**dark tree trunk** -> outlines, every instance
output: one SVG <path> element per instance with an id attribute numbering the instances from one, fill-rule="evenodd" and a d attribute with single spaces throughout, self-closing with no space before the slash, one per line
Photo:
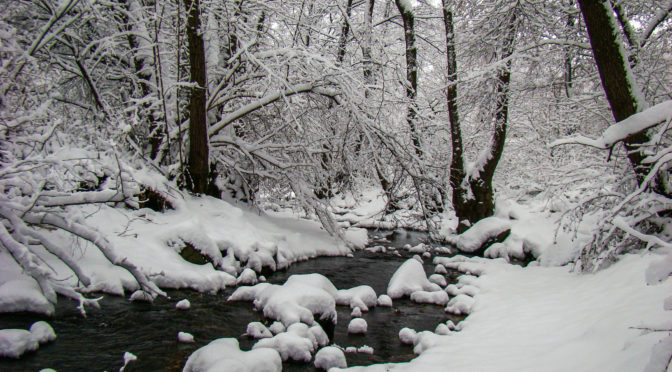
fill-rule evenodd
<path id="1" fill-rule="evenodd" d="M 454 209 L 459 221 L 458 233 L 464 232 L 472 224 L 482 219 L 494 215 L 494 206 L 492 182 L 495 170 L 503 152 L 505 143 L 508 117 L 508 93 L 510 78 L 511 61 L 507 59 L 512 55 L 515 36 L 515 16 L 510 19 L 504 41 L 502 58 L 507 60 L 504 67 L 498 72 L 494 131 L 489 150 L 490 154 L 481 171 L 473 175 L 468 179 L 464 168 L 463 147 L 457 102 L 457 73 L 454 29 L 451 8 L 447 5 L 448 0 L 443 0 L 443 11 L 446 36 L 446 47 L 448 86 L 446 94 L 451 133 L 452 155 L 450 173 L 450 183 L 452 191 Z"/>
<path id="2" fill-rule="evenodd" d="M 347 41 L 350 27 L 349 22 L 349 18 L 351 14 L 352 4 L 352 0 L 347 0 L 346 8 L 340 37 L 338 46 L 337 55 L 337 64 L 341 65 L 345 57 Z"/>
<path id="3" fill-rule="evenodd" d="M 415 41 L 415 33 L 414 24 L 415 18 L 411 9 L 405 9 L 405 2 L 398 0 L 394 0 L 402 17 L 404 29 L 406 64 L 406 95 L 409 102 L 407 116 L 407 120 L 411 133 L 411 138 L 415 153 L 419 158 L 423 158 L 423 153 L 419 135 L 416 124 L 417 110 L 417 106 L 416 102 L 418 78 L 417 59 L 417 47 Z"/>
<path id="4" fill-rule="evenodd" d="M 613 10 L 606 0 L 578 0 L 589 36 L 594 57 L 599 73 L 602 84 L 614 118 L 616 122 L 623 120 L 641 110 L 643 102 L 638 102 L 635 84 L 630 78 L 628 57 L 623 54 L 620 42 L 617 37 L 618 30 L 612 19 L 614 18 Z M 642 182 L 650 170 L 650 166 L 642 162 L 646 156 L 638 146 L 651 140 L 646 132 L 640 132 L 627 137 L 624 142 L 629 161 L 633 168 L 637 177 L 638 183 Z"/>
<path id="5" fill-rule="evenodd" d="M 190 73 L 190 82 L 195 85 L 191 88 L 190 100 L 189 121 L 189 154 L 187 183 L 192 192 L 204 194 L 207 190 L 209 167 L 209 155 L 206 114 L 206 72 L 204 42 L 200 30 L 201 26 L 199 10 L 200 0 L 183 0 L 188 13 L 187 20 L 187 34 L 189 51 Z"/>

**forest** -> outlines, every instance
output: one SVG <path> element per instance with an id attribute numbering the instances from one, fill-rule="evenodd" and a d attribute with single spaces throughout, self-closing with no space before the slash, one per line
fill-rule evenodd
<path id="1" fill-rule="evenodd" d="M 672 0 L 0 0 L 0 370 L 103 370 L 265 371 L 351 368 L 356 371 L 479 370 L 670 371 L 672 359 Z M 68 359 L 63 355 L 80 352 L 69 327 L 90 327 L 100 333 L 82 342 L 105 338 L 109 312 L 126 312 L 112 359 L 101 359 L 102 349 Z M 162 359 L 135 343 L 131 328 L 162 324 L 174 339 Z M 215 313 L 228 330 L 201 329 Z M 422 319 L 398 328 L 394 311 Z M 390 331 L 373 340 L 376 326 Z"/>

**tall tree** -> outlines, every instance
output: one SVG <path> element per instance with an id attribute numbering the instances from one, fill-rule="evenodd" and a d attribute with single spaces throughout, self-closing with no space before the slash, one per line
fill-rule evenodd
<path id="1" fill-rule="evenodd" d="M 451 135 L 452 157 L 450 168 L 450 183 L 452 191 L 454 209 L 459 221 L 458 233 L 464 232 L 474 223 L 493 214 L 494 210 L 493 191 L 492 182 L 495 170 L 503 153 L 506 137 L 509 103 L 509 91 L 511 68 L 511 60 L 516 32 L 516 21 L 515 8 L 508 19 L 502 20 L 502 27 L 505 33 L 500 55 L 500 65 L 495 82 L 495 96 L 494 129 L 490 145 L 486 152 L 482 153 L 470 170 L 465 169 L 464 152 L 457 101 L 457 67 L 452 9 L 447 0 L 442 0 L 444 24 L 445 28 L 448 87 L 446 93 Z"/>
<path id="2" fill-rule="evenodd" d="M 209 159 L 208 130 L 206 116 L 206 70 L 204 41 L 201 33 L 200 10 L 200 0 L 184 0 L 184 4 L 187 11 L 187 34 L 189 53 L 191 91 L 190 98 L 189 121 L 189 152 L 187 185 L 194 193 L 205 193 L 208 185 Z"/>
<path id="3" fill-rule="evenodd" d="M 415 28 L 415 17 L 412 4 L 408 1 L 404 0 L 395 0 L 396 5 L 402 17 L 403 22 L 405 46 L 406 68 L 406 94 L 408 101 L 407 122 L 411 132 L 411 138 L 415 153 L 418 157 L 422 158 L 423 152 L 416 122 L 417 114 L 417 104 L 416 100 L 418 85 L 418 75 L 417 50 Z"/>

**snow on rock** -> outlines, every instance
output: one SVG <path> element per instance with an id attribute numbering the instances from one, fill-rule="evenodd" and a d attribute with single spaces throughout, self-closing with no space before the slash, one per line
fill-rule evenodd
<path id="1" fill-rule="evenodd" d="M 236 280 L 236 285 L 253 285 L 257 283 L 257 276 L 255 271 L 250 268 L 245 268 L 240 274 Z"/>
<path id="2" fill-rule="evenodd" d="M 22 356 L 25 352 L 38 350 L 39 345 L 38 341 L 34 339 L 29 331 L 20 329 L 4 329 L 0 331 L 0 357 L 18 358 Z"/>
<path id="3" fill-rule="evenodd" d="M 466 314 L 470 314 L 475 301 L 473 297 L 464 294 L 460 294 L 454 297 L 449 301 L 445 310 L 447 312 L 459 315 Z"/>
<path id="4" fill-rule="evenodd" d="M 259 322 L 250 322 L 247 326 L 245 335 L 256 339 L 273 337 L 273 335 L 269 329 L 263 324 Z"/>
<path id="5" fill-rule="evenodd" d="M 32 324 L 29 330 L 33 338 L 40 344 L 43 344 L 55 340 L 57 336 L 54 331 L 50 324 L 44 321 L 39 321 Z"/>
<path id="6" fill-rule="evenodd" d="M 316 368 L 325 370 L 326 371 L 333 367 L 343 368 L 347 368 L 347 364 L 345 356 L 343 352 L 340 348 L 333 346 L 329 346 L 323 348 L 319 350 L 315 356 L 315 360 L 314 364 Z"/>
<path id="7" fill-rule="evenodd" d="M 274 335 L 285 331 L 286 329 L 286 327 L 281 323 L 283 322 L 275 321 L 268 328 Z"/>
<path id="8" fill-rule="evenodd" d="M 495 239 L 511 230 L 511 224 L 510 220 L 497 217 L 489 217 L 481 220 L 474 224 L 466 231 L 459 236 L 456 242 L 456 247 L 461 251 L 471 253 L 479 251 L 488 240 Z"/>
<path id="9" fill-rule="evenodd" d="M 426 252 L 429 248 L 429 246 L 428 246 L 423 243 L 419 243 L 418 245 L 414 246 L 408 246 L 407 250 L 411 253 L 421 254 Z"/>
<path id="10" fill-rule="evenodd" d="M 190 301 L 187 299 L 183 299 L 176 303 L 175 308 L 181 310 L 187 310 L 191 308 Z"/>
<path id="11" fill-rule="evenodd" d="M 428 279 L 429 281 L 438 285 L 442 287 L 445 287 L 447 284 L 447 280 L 446 282 L 445 276 L 438 274 L 431 274 Z"/>
<path id="12" fill-rule="evenodd" d="M 197 350 L 189 356 L 182 372 L 234 371 L 277 372 L 282 371 L 282 361 L 278 352 L 270 348 L 260 348 L 249 351 L 241 351 L 237 340 L 233 338 L 221 338 L 213 341 Z"/>
<path id="13" fill-rule="evenodd" d="M 456 284 L 451 284 L 446 287 L 446 291 L 449 295 L 453 296 L 457 296 L 461 294 L 467 295 L 473 297 L 479 292 L 479 288 L 473 285 L 465 284 L 459 282 Z"/>
<path id="14" fill-rule="evenodd" d="M 439 335 L 447 335 L 451 333 L 451 331 L 448 326 L 444 323 L 439 323 L 435 329 L 434 333 L 438 334 Z"/>
<path id="15" fill-rule="evenodd" d="M 260 340 L 252 347 L 253 351 L 256 350 L 272 349 L 278 353 L 283 361 L 291 360 L 308 363 L 312 358 L 312 352 L 315 351 L 313 342 L 309 339 L 293 333 L 288 332 L 284 332 L 269 338 L 265 338 Z"/>
<path id="16" fill-rule="evenodd" d="M 313 324 L 315 315 L 319 315 L 319 319 L 326 319 L 336 324 L 335 298 L 338 291 L 328 279 L 320 274 L 291 275 L 283 285 L 274 285 L 266 283 L 261 283 L 251 287 L 240 287 L 229 297 L 229 301 L 254 301 L 255 307 L 263 310 L 263 314 L 268 318 L 281 321 L 286 327 L 294 323 L 302 322 L 308 324 Z"/>
<path id="17" fill-rule="evenodd" d="M 377 301 L 377 305 L 383 307 L 392 307 L 393 305 L 392 299 L 388 295 L 384 294 L 382 294 L 378 297 Z"/>
<path id="18" fill-rule="evenodd" d="M 424 291 L 416 291 L 411 293 L 410 300 L 417 303 L 432 304 L 444 306 L 448 303 L 449 297 L 447 293 L 441 290 L 439 291 L 430 292 Z"/>
<path id="19" fill-rule="evenodd" d="M 346 353 L 357 353 L 358 350 L 357 347 L 353 346 L 348 346 L 350 347 L 346 347 L 345 352 Z"/>
<path id="20" fill-rule="evenodd" d="M 411 258 L 404 262 L 395 272 L 388 283 L 387 294 L 393 299 L 407 296 L 416 291 L 439 291 L 442 289 L 437 285 L 430 282 L 427 278 L 424 268 L 420 262 Z"/>
<path id="21" fill-rule="evenodd" d="M 657 348 L 669 354 L 670 345 L 660 341 L 669 335 L 665 332 L 643 332 L 632 327 L 663 324 L 669 324 L 670 313 L 661 306 L 662 299 L 672 294 L 672 279 L 655 285 L 646 285 L 645 272 L 651 263 L 660 260 L 660 256 L 650 252 L 623 255 L 613 265 L 596 273 L 589 274 L 572 272 L 568 267 L 522 267 L 508 264 L 502 260 L 468 259 L 471 263 L 481 265 L 482 275 L 468 284 L 480 287 L 480 292 L 474 297 L 477 301 L 468 318 L 457 325 L 458 332 L 425 340 L 433 346 L 408 363 L 363 367 L 356 370 L 370 372 L 386 370 L 391 372 L 428 371 L 450 370 L 458 372 L 477 371 L 611 371 L 618 372 L 641 371 L 652 359 L 665 358 L 651 349 Z"/>
<path id="22" fill-rule="evenodd" d="M 372 354 L 374 353 L 374 349 L 371 347 L 367 345 L 363 345 L 357 349 L 357 352 L 365 354 Z"/>
<path id="23" fill-rule="evenodd" d="M 360 308 L 359 307 L 355 307 L 352 311 L 351 313 L 351 317 L 355 318 L 356 317 L 362 317 L 362 312 Z"/>
<path id="24" fill-rule="evenodd" d="M 54 305 L 43 295 L 38 283 L 32 278 L 24 274 L 22 269 L 8 252 L 4 249 L 0 251 L 0 313 L 27 311 L 49 315 L 54 314 Z"/>
<path id="25" fill-rule="evenodd" d="M 137 290 L 132 293 L 132 294 L 129 299 L 131 301 L 136 302 L 134 301 L 143 302 L 153 302 L 153 301 L 156 297 L 156 293 L 151 293 L 151 294 L 143 290 Z"/>
<path id="26" fill-rule="evenodd" d="M 17 329 L 4 329 L 0 330 L 0 357 L 19 358 L 26 352 L 37 350 L 40 345 L 56 339 L 56 335 L 52 327 L 46 321 L 39 321 L 32 324 L 29 330 Z"/>
<path id="27" fill-rule="evenodd" d="M 375 291 L 368 284 L 347 289 L 339 290 L 336 296 L 336 305 L 348 305 L 352 308 L 358 307 L 364 312 L 368 311 L 370 307 L 376 306 L 377 300 Z"/>
<path id="28" fill-rule="evenodd" d="M 344 236 L 346 241 L 347 241 L 351 244 L 356 248 L 363 248 L 367 245 L 368 241 L 368 231 L 363 228 L 350 227 L 344 231 Z"/>
<path id="29" fill-rule="evenodd" d="M 399 338 L 402 343 L 411 345 L 414 344 L 417 339 L 417 332 L 411 328 L 405 327 L 400 330 L 399 334 Z"/>
<path id="30" fill-rule="evenodd" d="M 424 261 L 420 255 L 415 254 L 411 257 L 419 262 L 419 263 L 424 264 Z"/>
<path id="31" fill-rule="evenodd" d="M 194 341 L 194 337 L 192 334 L 185 332 L 178 332 L 177 339 L 178 337 L 178 342 L 183 343 L 193 343 Z"/>
<path id="32" fill-rule="evenodd" d="M 351 334 L 364 334 L 367 332 L 367 328 L 368 326 L 366 321 L 362 318 L 353 318 L 348 325 L 348 333 Z"/>
<path id="33" fill-rule="evenodd" d="M 435 267 L 434 271 L 436 274 L 440 274 L 444 275 L 447 274 L 447 270 L 446 269 L 443 265 L 439 264 L 438 263 Z"/>

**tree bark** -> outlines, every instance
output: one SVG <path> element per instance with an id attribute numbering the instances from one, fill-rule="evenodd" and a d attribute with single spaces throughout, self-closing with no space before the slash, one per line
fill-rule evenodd
<path id="1" fill-rule="evenodd" d="M 415 33 L 414 24 L 415 18 L 412 9 L 407 9 L 405 1 L 399 0 L 394 0 L 402 17 L 404 30 L 406 65 L 406 95 L 409 102 L 407 116 L 407 120 L 411 133 L 411 138 L 415 153 L 419 158 L 423 158 L 423 153 L 419 135 L 416 124 L 417 112 L 417 106 L 416 101 L 418 81 L 417 56 L 417 47 L 415 41 Z"/>
<path id="2" fill-rule="evenodd" d="M 204 42 L 200 29 L 201 25 L 199 12 L 200 0 L 184 0 L 184 4 L 188 13 L 187 20 L 187 32 L 190 68 L 190 81 L 193 85 L 191 89 L 189 116 L 189 153 L 187 183 L 192 192 L 206 194 L 208 183 L 209 161 L 208 135 L 206 115 L 206 72 Z"/>
<path id="3" fill-rule="evenodd" d="M 638 97 L 637 87 L 631 72 L 627 56 L 623 52 L 622 46 L 617 36 L 618 32 L 614 18 L 613 10 L 607 0 L 578 0 L 588 33 L 594 57 L 599 73 L 602 84 L 614 118 L 616 122 L 621 121 L 643 109 L 644 102 L 639 102 Z M 630 136 L 623 142 L 630 162 L 640 185 L 652 167 L 642 162 L 646 156 L 639 146 L 651 140 L 649 135 L 644 131 Z"/>

